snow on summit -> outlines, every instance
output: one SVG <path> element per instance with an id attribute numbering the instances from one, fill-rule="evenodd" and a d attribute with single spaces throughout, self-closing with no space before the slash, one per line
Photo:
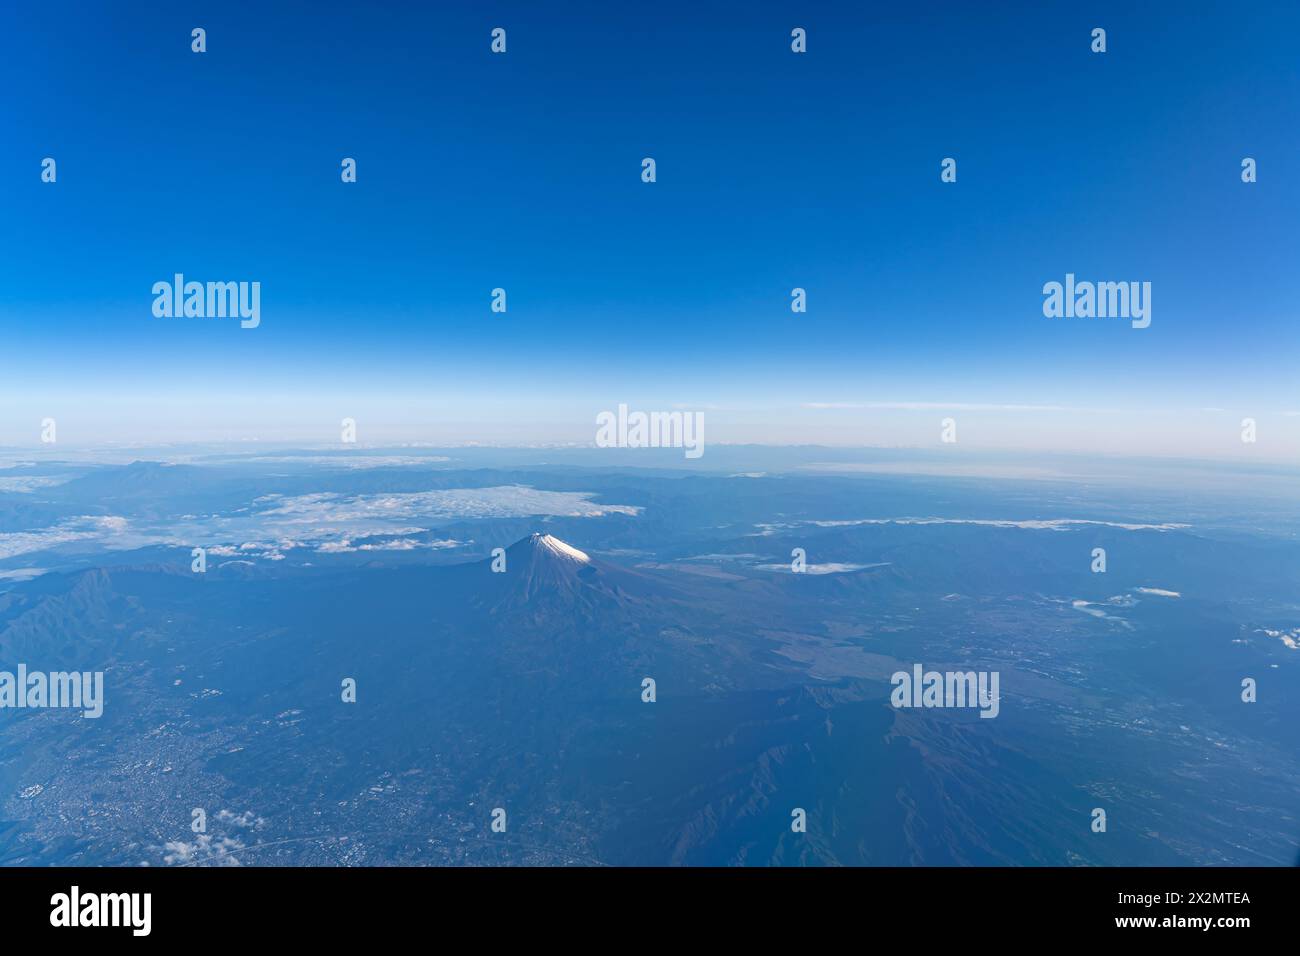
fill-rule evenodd
<path id="1" fill-rule="evenodd" d="M 557 538 L 549 534 L 534 533 L 531 537 L 535 547 L 557 557 L 581 563 L 589 563 L 590 559 L 588 555 Z"/>

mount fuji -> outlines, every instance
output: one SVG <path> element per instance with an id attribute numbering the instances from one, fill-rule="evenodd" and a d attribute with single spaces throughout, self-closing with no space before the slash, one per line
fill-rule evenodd
<path id="1" fill-rule="evenodd" d="M 489 611 L 539 621 L 558 613 L 564 613 L 566 625 L 628 611 L 644 611 L 650 602 L 673 597 L 677 591 L 671 581 L 592 558 L 589 554 L 549 534 L 534 532 L 504 550 L 504 554 L 460 567 L 457 577 L 469 595 L 471 605 Z"/>

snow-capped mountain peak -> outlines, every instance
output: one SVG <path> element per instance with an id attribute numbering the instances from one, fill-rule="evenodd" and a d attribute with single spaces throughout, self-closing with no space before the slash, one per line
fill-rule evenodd
<path id="1" fill-rule="evenodd" d="M 533 547 L 551 556 L 583 564 L 590 563 L 590 558 L 586 553 L 549 534 L 533 533 L 529 540 Z"/>

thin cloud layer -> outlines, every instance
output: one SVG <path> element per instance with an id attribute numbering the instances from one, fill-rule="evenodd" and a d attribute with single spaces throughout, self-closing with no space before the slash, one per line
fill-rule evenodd
<path id="1" fill-rule="evenodd" d="M 454 520 L 536 517 L 596 518 L 611 515 L 638 516 L 639 506 L 595 503 L 593 493 L 545 491 L 522 485 L 469 489 L 451 489 L 399 494 L 359 494 L 317 493 L 293 496 L 268 495 L 254 500 L 252 508 L 210 515 L 185 515 L 158 521 L 138 521 L 119 516 L 79 516 L 45 528 L 0 534 L 0 561 L 52 550 L 87 554 L 100 550 L 128 550 L 150 546 L 207 547 L 218 555 L 278 559 L 294 547 L 310 547 L 325 552 L 454 548 L 461 543 L 450 539 L 426 541 L 411 538 L 428 532 L 433 525 Z"/>

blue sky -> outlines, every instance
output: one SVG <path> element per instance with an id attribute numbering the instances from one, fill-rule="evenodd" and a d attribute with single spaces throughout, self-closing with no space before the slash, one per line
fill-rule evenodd
<path id="1" fill-rule="evenodd" d="M 991 445 L 1233 454 L 1240 416 L 1266 421 L 1258 453 L 1284 459 L 1300 448 L 1297 344 L 1300 78 L 1293 47 L 1300 20 L 1295 4 L 1195 4 L 1175 12 L 1105 3 L 744 4 L 464 3 L 376 8 L 364 4 L 44 4 L 0 13 L 0 78 L 12 94 L 0 116 L 0 292 L 2 440 L 21 440 L 32 416 L 58 415 L 63 433 L 78 439 L 332 436 L 341 414 L 374 424 L 370 437 L 542 441 L 590 438 L 593 413 L 619 404 L 708 409 L 717 439 L 925 444 L 941 406 L 977 419 L 969 434 Z M 1070 271 L 1084 279 L 1152 282 L 1152 327 L 1134 331 L 1122 320 L 1046 320 L 1040 288 Z M 153 317 L 151 284 L 179 272 L 191 279 L 261 281 L 262 324 Z M 339 182 L 341 157 L 358 159 L 358 183 Z M 808 54 L 790 53 L 792 27 L 808 29 Z M 808 289 L 809 312 L 789 312 L 792 287 Z M 1259 183 L 1240 182 L 1242 157 L 1258 159 Z M 491 55 L 489 32 L 508 30 L 508 53 Z M 940 183 L 939 162 L 957 158 L 958 183 Z M 489 311 L 490 289 L 508 291 L 506 315 Z M 208 53 L 190 52 L 192 27 L 207 29 Z M 1089 51 L 1094 26 L 1107 28 L 1108 53 Z M 39 181 L 44 156 L 58 160 L 58 183 Z M 642 157 L 657 159 L 658 182 L 640 182 Z"/>

